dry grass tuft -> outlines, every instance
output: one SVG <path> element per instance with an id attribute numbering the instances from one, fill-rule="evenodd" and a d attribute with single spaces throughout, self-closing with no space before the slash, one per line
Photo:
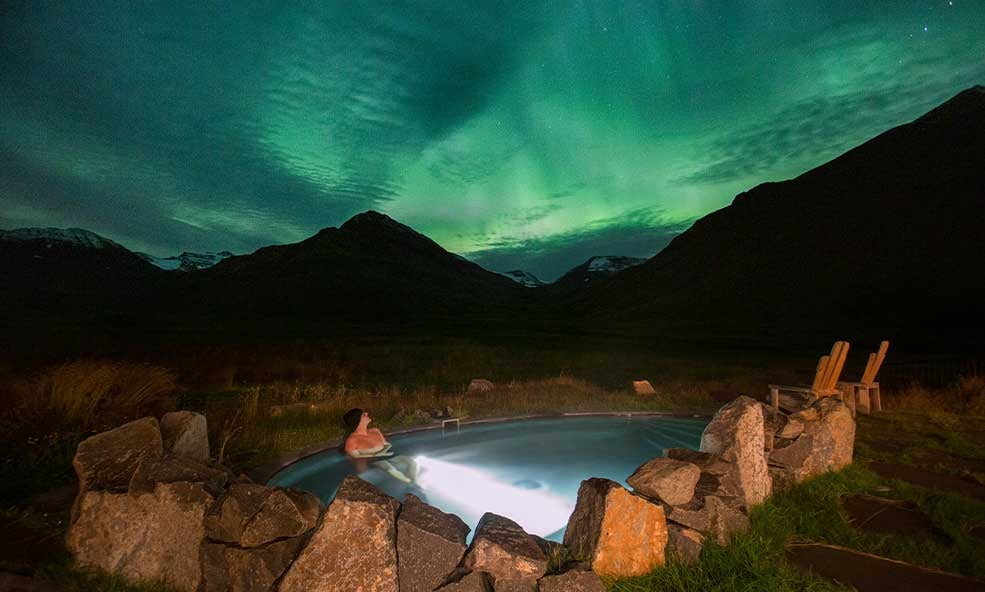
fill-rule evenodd
<path id="1" fill-rule="evenodd" d="M 985 416 L 985 376 L 963 376 L 954 384 L 940 388 L 926 387 L 918 383 L 912 383 L 884 398 L 884 406 L 888 409 L 914 412 L 926 414 L 944 412 L 975 416 Z"/>
<path id="2" fill-rule="evenodd" d="M 104 414 L 110 416 L 128 416 L 139 411 L 152 401 L 168 395 L 177 389 L 173 375 L 166 369 L 148 364 L 121 362 L 93 359 L 84 359 L 63 364 L 41 372 L 34 382 L 33 387 L 22 392 L 21 405 L 26 412 L 50 413 L 65 423 L 85 428 L 91 426 L 97 417 Z"/>

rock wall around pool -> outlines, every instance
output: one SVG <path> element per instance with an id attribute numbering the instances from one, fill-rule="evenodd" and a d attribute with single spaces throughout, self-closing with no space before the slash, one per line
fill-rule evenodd
<path id="1" fill-rule="evenodd" d="M 509 518 L 488 513 L 481 518 L 470 545 L 465 545 L 470 528 L 458 517 L 439 510 L 410 495 L 401 503 L 356 476 L 347 477 L 327 509 L 311 493 L 253 483 L 224 467 L 208 463 L 206 417 L 188 411 L 137 420 L 85 440 L 79 446 L 73 462 L 80 484 L 66 541 L 77 565 L 112 572 L 134 583 L 158 581 L 183 592 L 416 591 L 604 591 L 600 577 L 643 575 L 664 564 L 669 553 L 694 562 L 708 536 L 722 545 L 749 526 L 748 511 L 777 491 L 807 478 L 851 464 L 856 426 L 846 405 L 832 398 L 806 402 L 796 409 L 774 410 L 746 396 L 722 406 L 704 430 L 699 450 L 675 448 L 641 465 L 627 480 L 630 490 L 611 480 L 592 478 L 583 482 L 562 545 L 530 535 Z"/>

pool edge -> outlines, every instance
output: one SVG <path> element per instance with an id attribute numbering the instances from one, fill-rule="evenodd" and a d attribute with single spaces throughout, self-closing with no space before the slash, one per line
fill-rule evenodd
<path id="1" fill-rule="evenodd" d="M 683 418 L 712 418 L 710 414 L 679 413 L 654 411 L 624 411 L 620 412 L 568 412 L 548 414 L 537 414 L 503 417 L 483 418 L 461 421 L 460 426 L 540 419 L 555 419 L 569 417 L 610 416 L 657 416 Z M 310 446 L 295 452 L 284 454 L 247 472 L 246 475 L 254 482 L 266 485 L 281 472 L 298 462 L 311 456 L 342 446 L 342 439 Z M 388 432 L 386 436 L 394 436 L 438 429 L 442 429 L 442 423 L 436 423 Z"/>

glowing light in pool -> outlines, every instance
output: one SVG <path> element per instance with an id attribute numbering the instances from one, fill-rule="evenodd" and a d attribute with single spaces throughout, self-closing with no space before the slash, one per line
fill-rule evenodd
<path id="1" fill-rule="evenodd" d="M 427 494 L 429 501 L 447 511 L 453 511 L 472 524 L 476 523 L 481 515 L 488 511 L 510 518 L 519 524 L 529 533 L 546 536 L 564 528 L 574 507 L 574 503 L 544 488 L 532 489 L 505 483 L 484 471 L 466 466 L 420 456 L 415 459 L 418 465 L 417 485 Z"/>

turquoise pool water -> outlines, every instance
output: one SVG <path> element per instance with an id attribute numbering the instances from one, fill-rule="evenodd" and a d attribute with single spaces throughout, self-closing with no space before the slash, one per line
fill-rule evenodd
<path id="1" fill-rule="evenodd" d="M 269 484 L 308 490 L 329 503 L 345 475 L 357 474 L 399 500 L 411 492 L 444 511 L 456 514 L 473 528 L 487 510 L 510 517 L 532 533 L 559 541 L 574 505 L 581 480 L 591 477 L 605 477 L 622 483 L 643 462 L 661 455 L 664 448 L 677 447 L 697 448 L 707 419 L 655 416 L 580 416 L 464 425 L 456 434 L 455 428 L 421 431 L 389 437 L 397 454 L 415 459 L 418 469 L 417 481 L 409 486 L 372 465 L 361 472 L 355 463 L 334 449 L 297 461 L 274 476 Z"/>

